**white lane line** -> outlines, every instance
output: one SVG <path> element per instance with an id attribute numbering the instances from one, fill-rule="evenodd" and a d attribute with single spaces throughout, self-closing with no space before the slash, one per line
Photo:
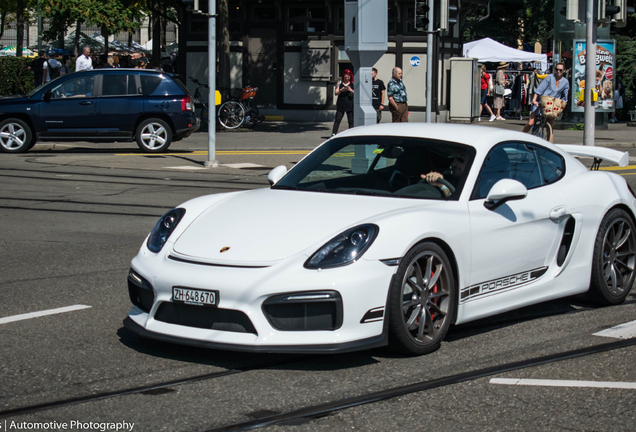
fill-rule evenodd
<path id="1" fill-rule="evenodd" d="M 566 380 L 529 379 L 516 379 L 494 378 L 490 380 L 490 384 L 516 385 L 535 386 L 564 387 L 580 387 L 602 388 L 625 389 L 636 389 L 636 383 L 624 382 L 608 382 L 588 381 Z"/>
<path id="2" fill-rule="evenodd" d="M 592 334 L 595 336 L 610 337 L 615 338 L 628 339 L 636 337 L 636 321 L 632 321 L 630 322 L 624 323 L 614 327 Z"/>
<path id="3" fill-rule="evenodd" d="M 74 305 L 70 306 L 47 310 L 42 311 L 23 314 L 0 318 L 0 324 L 4 324 L 12 322 L 24 320 L 43 316 L 69 312 L 82 309 L 91 308 L 91 306 L 83 305 Z"/>
<path id="4" fill-rule="evenodd" d="M 239 169 L 244 168 L 252 168 L 265 167 L 262 165 L 251 163 L 233 163 L 231 164 L 221 164 L 222 167 L 237 168 Z"/>
<path id="5" fill-rule="evenodd" d="M 164 169 L 168 169 L 187 170 L 205 170 L 209 168 L 198 166 L 174 166 L 172 167 L 164 167 Z"/>

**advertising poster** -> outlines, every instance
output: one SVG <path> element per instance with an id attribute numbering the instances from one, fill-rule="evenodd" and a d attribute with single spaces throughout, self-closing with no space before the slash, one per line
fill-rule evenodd
<path id="1" fill-rule="evenodd" d="M 616 45 L 614 40 L 598 40 L 596 52 L 596 81 L 594 84 L 598 95 L 597 99 L 593 104 L 597 112 L 614 112 L 614 86 L 615 64 L 615 47 Z M 572 82 L 571 87 L 573 92 L 571 112 L 584 112 L 584 89 L 586 85 L 585 78 L 586 43 L 584 39 L 574 39 L 574 52 Z"/>

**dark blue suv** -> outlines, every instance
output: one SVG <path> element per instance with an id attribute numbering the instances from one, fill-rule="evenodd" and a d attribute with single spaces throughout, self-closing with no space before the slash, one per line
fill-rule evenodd
<path id="1" fill-rule="evenodd" d="M 136 141 L 142 151 L 152 153 L 164 152 L 171 143 L 187 137 L 199 128 L 199 124 L 190 92 L 184 85 L 170 75 L 156 70 L 130 69 L 99 69 L 78 72 L 60 77 L 34 90 L 27 95 L 0 97 L 0 152 L 21 153 L 29 150 L 39 141 L 86 141 L 95 142 Z"/>

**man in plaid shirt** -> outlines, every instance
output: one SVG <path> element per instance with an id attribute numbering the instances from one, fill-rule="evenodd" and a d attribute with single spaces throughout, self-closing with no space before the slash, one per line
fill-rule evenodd
<path id="1" fill-rule="evenodd" d="M 402 80 L 403 73 L 402 69 L 398 67 L 394 67 L 392 71 L 392 79 L 388 82 L 387 89 L 389 104 L 389 109 L 392 115 L 392 122 L 408 122 L 408 106 L 407 102 L 408 98 L 404 84 Z"/>

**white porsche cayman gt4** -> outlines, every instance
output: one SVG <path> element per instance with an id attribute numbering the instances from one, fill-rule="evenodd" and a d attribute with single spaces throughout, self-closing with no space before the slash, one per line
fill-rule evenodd
<path id="1" fill-rule="evenodd" d="M 221 349 L 260 352 L 320 353 L 349 351 L 387 345 L 407 354 L 425 354 L 438 348 L 451 324 L 460 324 L 540 302 L 587 292 L 603 305 L 623 303 L 634 282 L 636 259 L 636 198 L 623 178 L 609 171 L 589 170 L 573 154 L 626 166 L 628 154 L 602 148 L 552 144 L 530 135 L 493 128 L 444 124 L 402 123 L 353 128 L 323 143 L 289 171 L 282 165 L 269 173 L 270 188 L 204 196 L 189 201 L 166 213 L 158 222 L 132 262 L 127 284 L 133 306 L 124 324 L 134 332 L 153 339 Z"/>

